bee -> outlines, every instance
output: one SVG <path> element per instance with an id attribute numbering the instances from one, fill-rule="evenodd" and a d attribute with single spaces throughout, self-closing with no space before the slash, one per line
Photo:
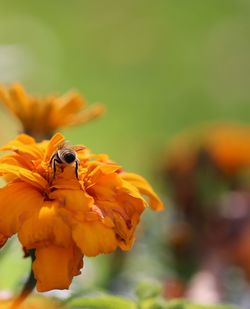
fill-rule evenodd
<path id="1" fill-rule="evenodd" d="M 77 151 L 79 151 L 85 149 L 85 147 L 83 146 L 72 146 L 67 143 L 68 142 L 64 142 L 60 144 L 59 143 L 57 151 L 55 151 L 51 157 L 50 162 L 49 161 L 51 168 L 52 166 L 53 174 L 52 179 L 56 178 L 55 177 L 57 164 L 62 165 L 75 165 L 75 174 L 77 179 L 79 179 L 78 174 L 79 162 L 80 162 L 77 155 Z"/>

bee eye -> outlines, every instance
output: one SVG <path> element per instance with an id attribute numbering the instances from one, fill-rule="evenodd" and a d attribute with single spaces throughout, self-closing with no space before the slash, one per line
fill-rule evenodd
<path id="1" fill-rule="evenodd" d="M 69 164 L 74 162 L 76 158 L 75 154 L 71 153 L 65 153 L 63 158 L 66 163 L 70 163 Z"/>

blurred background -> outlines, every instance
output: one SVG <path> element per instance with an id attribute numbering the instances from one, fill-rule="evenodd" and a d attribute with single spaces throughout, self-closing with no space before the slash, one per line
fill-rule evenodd
<path id="1" fill-rule="evenodd" d="M 177 133 L 188 132 L 191 126 L 200 133 L 200 124 L 216 122 L 241 123 L 245 130 L 243 143 L 250 144 L 249 129 L 246 125 L 250 119 L 250 2 L 246 0 L 216 0 L 204 1 L 196 0 L 118 1 L 108 0 L 100 1 L 96 0 L 12 1 L 0 0 L 0 82 L 6 85 L 19 80 L 31 94 L 44 95 L 55 93 L 64 93 L 70 90 L 76 90 L 82 93 L 90 103 L 103 102 L 108 110 L 102 118 L 82 126 L 63 130 L 66 137 L 74 144 L 84 143 L 95 152 L 108 153 L 113 160 L 119 162 L 126 170 L 135 172 L 147 177 L 166 204 L 167 212 L 157 214 L 145 213 L 142 225 L 138 232 L 138 241 L 133 251 L 124 255 L 119 253 L 86 260 L 83 275 L 72 283 L 72 289 L 100 287 L 119 293 L 130 295 L 136 283 L 144 279 L 159 280 L 164 287 L 167 297 L 187 296 L 188 283 L 201 267 L 203 259 L 197 256 L 200 249 L 189 246 L 178 255 L 168 235 L 175 235 L 173 224 L 179 234 L 189 235 L 191 226 L 197 224 L 182 213 L 181 200 L 172 192 L 185 189 L 178 187 L 168 165 L 169 146 Z M 250 308 L 249 289 L 243 268 L 230 267 L 226 272 L 219 271 L 220 282 L 212 283 L 211 302 L 224 300 L 240 304 L 244 308 Z M 22 253 L 10 249 L 0 252 L 0 288 L 5 291 L 18 289 L 29 267 L 29 261 L 21 259 Z M 214 183 L 223 182 L 223 193 L 238 190 L 248 192 L 248 175 L 235 186 L 231 186 L 232 177 L 214 174 L 210 182 L 204 180 L 204 166 L 207 171 L 207 162 L 202 161 L 200 183 L 204 183 L 213 191 Z M 5 129 L 0 132 L 1 145 L 14 136 L 19 128 L 18 122 L 1 107 L 0 121 Z M 199 147 L 193 147 L 193 143 L 188 144 L 199 158 L 201 148 L 207 150 L 202 141 L 207 133 L 199 137 Z M 196 219 L 206 225 L 211 212 Z M 209 243 L 201 254 L 210 256 L 210 248 L 216 246 Z M 185 271 L 176 266 L 185 263 Z M 222 258 L 221 264 L 232 264 Z M 184 224 L 186 229 L 180 228 L 179 221 Z M 199 171 L 200 165 L 195 165 L 194 169 Z M 229 133 L 225 141 L 232 139 Z M 205 197 L 197 208 L 202 207 Z M 8 246 L 16 246 L 14 241 Z M 242 168 L 250 165 L 245 162 Z M 191 234 L 199 232 L 196 228 Z M 193 140 L 192 134 L 187 138 Z"/>

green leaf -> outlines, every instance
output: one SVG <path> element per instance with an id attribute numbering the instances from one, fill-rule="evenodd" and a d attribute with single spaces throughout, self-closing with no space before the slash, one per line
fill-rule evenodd
<path id="1" fill-rule="evenodd" d="M 106 296 L 89 297 L 76 299 L 72 299 L 67 305 L 71 308 L 89 308 L 108 309 L 135 309 L 137 308 L 136 303 L 132 301 L 124 298 L 108 295 L 104 295 Z"/>
<path id="2" fill-rule="evenodd" d="M 228 305 L 201 305 L 187 304 L 185 307 L 185 309 L 239 309 L 239 308 L 234 306 Z"/>
<path id="3" fill-rule="evenodd" d="M 162 308 L 167 309 L 235 309 L 239 308 L 234 306 L 228 305 L 207 305 L 191 304 L 186 300 L 174 300 L 167 302 L 165 306 Z"/>
<path id="4" fill-rule="evenodd" d="M 139 308 L 142 309 L 163 309 L 167 308 L 167 303 L 164 299 L 157 297 L 158 298 L 153 298 L 147 299 L 140 301 Z"/>
<path id="5" fill-rule="evenodd" d="M 179 300 L 174 300 L 167 302 L 166 301 L 166 306 L 165 304 L 164 309 L 187 309 L 188 301 L 183 299 L 177 299 Z"/>
<path id="6" fill-rule="evenodd" d="M 141 300 L 150 298 L 154 298 L 158 296 L 159 295 L 161 291 L 161 287 L 159 283 L 158 282 L 154 282 L 150 281 L 151 282 L 144 282 L 139 284 L 136 289 L 136 293 L 137 297 Z"/>

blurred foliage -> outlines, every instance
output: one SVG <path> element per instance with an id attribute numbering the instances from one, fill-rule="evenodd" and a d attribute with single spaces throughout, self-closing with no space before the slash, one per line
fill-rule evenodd
<path id="1" fill-rule="evenodd" d="M 105 294 L 92 296 L 93 297 L 72 298 L 72 300 L 66 302 L 70 308 L 87 308 L 110 309 L 238 309 L 229 305 L 213 305 L 207 306 L 199 305 L 195 305 L 185 300 L 177 300 L 167 301 L 163 299 L 160 295 L 161 290 L 158 284 L 151 282 L 145 282 L 138 285 L 137 290 L 137 295 L 138 299 L 132 300 L 127 299 L 122 297 Z"/>
<path id="2" fill-rule="evenodd" d="M 13 238 L 12 240 L 8 242 L 6 248 L 1 249 L 0 256 L 0 290 L 14 290 L 18 288 L 23 280 L 23 276 L 29 275 L 28 274 L 30 266 L 30 260 L 23 258 L 24 254 L 20 246 L 17 246 Z"/>

